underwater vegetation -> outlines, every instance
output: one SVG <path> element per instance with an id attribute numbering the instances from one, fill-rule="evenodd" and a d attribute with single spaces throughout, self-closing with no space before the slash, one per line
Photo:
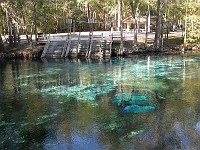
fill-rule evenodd
<path id="1" fill-rule="evenodd" d="M 63 85 L 61 86 L 53 86 L 49 88 L 45 89 L 43 89 L 40 91 L 51 95 L 61 96 L 72 97 L 79 101 L 86 101 L 90 103 L 95 101 L 98 95 L 99 96 L 100 96 L 108 94 L 113 91 L 115 94 L 112 96 L 111 101 L 113 103 L 117 105 L 115 106 L 121 107 L 123 112 L 128 112 L 137 113 L 149 111 L 153 110 L 156 108 L 153 100 L 151 96 L 152 93 L 148 90 L 140 89 L 130 92 L 127 91 L 123 92 L 117 92 L 116 87 L 114 86 L 103 84 L 87 84 L 89 85 L 83 84 L 80 84 L 71 86 L 68 87 Z"/>

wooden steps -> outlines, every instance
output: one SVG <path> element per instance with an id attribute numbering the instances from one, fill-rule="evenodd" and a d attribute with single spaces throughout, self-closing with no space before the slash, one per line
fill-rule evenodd
<path id="1" fill-rule="evenodd" d="M 73 35 L 73 38 L 70 34 L 66 37 L 58 40 L 48 40 L 44 48 L 43 53 L 41 57 L 53 58 L 72 57 L 70 58 L 79 57 L 88 57 L 86 58 L 95 57 L 110 57 L 113 48 L 112 47 L 112 43 L 113 43 L 112 39 L 110 40 L 104 38 L 103 35 L 94 35 L 90 33 L 88 36 Z"/>
<path id="2" fill-rule="evenodd" d="M 47 51 L 45 55 L 45 57 L 50 58 L 61 58 L 62 53 L 64 49 L 63 50 L 65 42 L 66 41 L 51 41 L 49 44 L 48 50 Z"/>

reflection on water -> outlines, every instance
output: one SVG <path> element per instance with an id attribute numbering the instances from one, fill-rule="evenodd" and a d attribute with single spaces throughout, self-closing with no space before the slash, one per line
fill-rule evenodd
<path id="1" fill-rule="evenodd" d="M 56 60 L 34 61 L 24 61 L 16 60 L 0 63 L 0 149 L 46 149 L 50 150 L 93 149 L 200 149 L 200 96 L 199 92 L 200 86 L 200 55 L 187 56 L 173 55 L 163 55 L 159 56 L 135 56 L 128 58 L 115 58 L 107 60 Z"/>

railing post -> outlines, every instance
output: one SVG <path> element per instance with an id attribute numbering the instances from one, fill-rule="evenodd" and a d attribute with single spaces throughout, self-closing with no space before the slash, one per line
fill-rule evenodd
<path id="1" fill-rule="evenodd" d="M 78 52 L 80 41 L 81 32 L 79 32 L 77 45 L 76 52 L 76 56 L 75 57 L 79 56 L 78 55 Z"/>
<path id="2" fill-rule="evenodd" d="M 47 42 L 44 47 L 43 54 L 42 52 L 41 58 L 45 57 L 46 54 L 48 50 L 50 42 L 50 33 L 49 36 L 47 38 Z"/>
<path id="3" fill-rule="evenodd" d="M 90 43 L 89 52 L 89 56 L 88 57 L 92 56 L 91 55 L 92 48 L 93 44 L 93 33 L 91 33 L 90 38 Z"/>
<path id="4" fill-rule="evenodd" d="M 71 34 L 68 34 L 68 43 L 66 49 L 65 57 L 69 56 L 68 55 L 71 44 Z"/>
<path id="5" fill-rule="evenodd" d="M 111 57 L 112 49 L 113 38 L 113 34 L 112 32 L 111 37 L 110 50 L 110 55 Z"/>
<path id="6" fill-rule="evenodd" d="M 102 46 L 103 36 L 103 32 L 101 35 L 101 39 L 100 44 L 99 53 L 103 52 L 102 51 Z"/>
<path id="7" fill-rule="evenodd" d="M 65 41 L 62 53 L 61 57 L 65 57 L 64 56 L 66 52 L 66 49 L 70 40 L 70 38 L 69 34 L 68 34 Z"/>
<path id="8" fill-rule="evenodd" d="M 86 50 L 86 56 L 84 57 L 90 57 L 90 53 L 91 43 L 92 42 L 91 37 L 91 32 L 89 33 L 88 46 Z"/>

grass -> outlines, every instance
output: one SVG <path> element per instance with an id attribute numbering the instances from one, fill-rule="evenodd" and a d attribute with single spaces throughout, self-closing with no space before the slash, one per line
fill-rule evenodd
<path id="1" fill-rule="evenodd" d="M 170 37 L 167 39 L 168 38 L 163 38 L 163 46 L 166 47 L 171 47 L 169 48 L 174 47 L 181 47 L 179 46 L 183 45 L 184 39 L 183 41 L 183 37 Z M 148 38 L 148 44 L 153 44 L 154 43 L 154 39 L 150 38 Z M 138 42 L 143 43 L 145 42 L 144 39 L 143 39 Z"/>
<path id="2" fill-rule="evenodd" d="M 163 41 L 164 48 L 165 47 L 181 47 L 179 46 L 183 45 L 184 42 L 183 37 L 169 37 L 168 39 L 164 38 Z"/>

